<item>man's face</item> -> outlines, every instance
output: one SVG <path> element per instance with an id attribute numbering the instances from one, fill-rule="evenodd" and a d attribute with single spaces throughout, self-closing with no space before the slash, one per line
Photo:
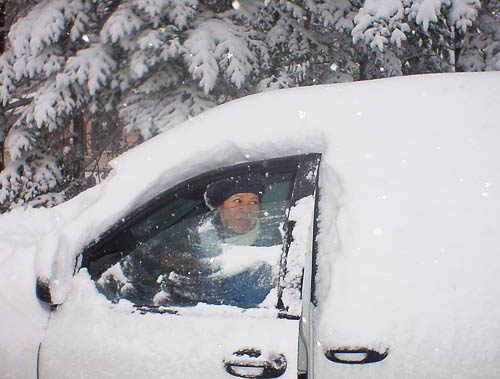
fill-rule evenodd
<path id="1" fill-rule="evenodd" d="M 256 223 L 260 200 L 258 195 L 251 193 L 237 193 L 226 199 L 218 208 L 221 214 L 223 223 L 226 228 L 228 228 L 237 234 L 242 234 L 247 232 L 254 228 Z"/>

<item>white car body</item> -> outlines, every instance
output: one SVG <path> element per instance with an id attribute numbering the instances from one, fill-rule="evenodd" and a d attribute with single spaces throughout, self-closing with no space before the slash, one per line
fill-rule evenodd
<path id="1" fill-rule="evenodd" d="M 247 349 L 260 350 L 261 358 L 245 355 L 247 367 L 234 369 L 247 377 L 263 377 L 259 361 L 283 355 L 288 363 L 280 378 L 335 378 L 500 378 L 500 229 L 500 122 L 497 103 L 500 98 L 500 73 L 429 75 L 286 90 L 255 95 L 215 108 L 149 141 L 115 159 L 113 172 L 106 181 L 51 210 L 27 211 L 30 217 L 51 222 L 22 247 L 18 240 L 6 245 L 35 256 L 33 267 L 23 267 L 15 279 L 3 277 L 0 309 L 2 316 L 0 351 L 0 378 L 35 378 L 83 378 L 232 378 L 227 369 L 235 352 Z M 291 216 L 297 223 L 291 248 L 303 262 L 301 319 L 278 318 L 278 311 L 268 307 L 245 310 L 233 306 L 200 304 L 180 310 L 179 314 L 138 312 L 129 301 L 111 302 L 98 292 L 86 269 L 81 269 L 83 249 L 143 204 L 180 183 L 219 168 L 305 154 L 321 154 L 316 192 L 290 208 Z M 52 308 L 39 305 L 25 283 L 19 295 L 12 289 L 21 278 L 28 278 L 32 268 L 44 298 L 57 305 Z M 22 317 L 24 334 L 7 339 L 21 311 L 34 317 Z M 0 226 L 22 218 L 20 211 L 0 217 Z M 314 196 L 319 197 L 314 214 Z"/>

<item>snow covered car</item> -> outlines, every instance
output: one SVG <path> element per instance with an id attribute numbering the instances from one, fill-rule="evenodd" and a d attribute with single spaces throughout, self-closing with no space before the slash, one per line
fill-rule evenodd
<path id="1" fill-rule="evenodd" d="M 270 92 L 235 101 L 205 113 L 133 149 L 114 161 L 114 169 L 107 181 L 50 210 L 43 210 L 50 229 L 36 246 L 36 296 L 47 305 L 35 311 L 46 316 L 30 349 L 12 339 L 0 341 L 0 377 L 5 378 L 278 378 L 500 378 L 500 127 L 497 107 L 500 96 L 500 73 L 428 75 Z M 201 252 L 202 235 L 218 212 L 206 207 L 203 192 L 213 180 L 256 172 L 266 179 L 266 189 L 257 215 L 262 233 L 280 236 L 264 247 L 215 243 L 211 256 Z M 17 313 L 11 308 L 5 309 L 6 319 Z"/>

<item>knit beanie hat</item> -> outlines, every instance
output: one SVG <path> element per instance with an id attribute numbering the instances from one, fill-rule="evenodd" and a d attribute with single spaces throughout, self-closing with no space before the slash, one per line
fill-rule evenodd
<path id="1" fill-rule="evenodd" d="M 258 174 L 252 173 L 253 174 L 238 176 L 234 176 L 214 182 L 208 185 L 205 192 L 204 197 L 206 205 L 212 210 L 214 210 L 219 206 L 227 199 L 231 196 L 238 193 L 253 193 L 259 196 L 260 200 L 265 192 L 265 178 Z"/>

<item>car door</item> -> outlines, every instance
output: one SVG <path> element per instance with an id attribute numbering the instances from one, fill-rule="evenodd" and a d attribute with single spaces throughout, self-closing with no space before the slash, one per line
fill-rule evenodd
<path id="1" fill-rule="evenodd" d="M 320 155 L 310 154 L 249 163 L 218 169 L 198 176 L 160 194 L 121 220 L 84 250 L 71 284 L 73 288 L 64 303 L 53 307 L 48 327 L 39 352 L 39 378 L 227 378 L 234 377 L 257 378 L 296 378 L 298 371 L 299 321 L 302 310 L 302 287 L 311 287 L 303 279 L 304 264 L 311 260 L 314 208 Z M 256 172 L 266 179 L 266 189 L 255 221 L 267 242 L 257 246 L 215 242 L 208 254 L 201 247 L 206 245 L 213 224 L 220 214 L 207 208 L 203 196 L 207 184 L 219 179 Z"/>

